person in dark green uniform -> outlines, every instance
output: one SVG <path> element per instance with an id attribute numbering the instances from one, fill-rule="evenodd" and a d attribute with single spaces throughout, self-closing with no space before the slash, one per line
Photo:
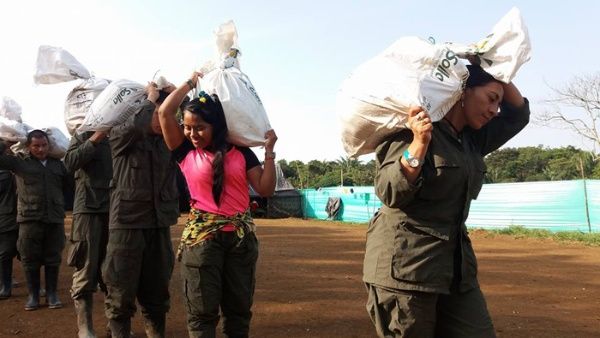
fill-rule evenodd
<path id="1" fill-rule="evenodd" d="M 131 318 L 136 311 L 136 298 L 141 307 L 147 337 L 165 337 L 165 317 L 170 305 L 169 284 L 174 264 L 174 255 L 170 233 L 170 226 L 176 223 L 179 213 L 176 180 L 176 164 L 162 137 L 157 112 L 158 107 L 166 95 L 162 94 L 152 85 L 148 85 L 146 89 L 148 96 L 141 109 L 123 124 L 112 128 L 109 137 L 113 161 L 113 178 L 111 188 L 110 206 L 109 237 L 106 257 L 102 267 L 102 274 L 108 290 L 105 300 L 105 309 L 112 337 L 130 337 Z"/>
<path id="2" fill-rule="evenodd" d="M 407 124 L 409 128 L 396 133 L 377 147 L 376 159 L 379 170 L 376 176 L 375 190 L 383 205 L 371 220 L 368 228 L 363 273 L 368 292 L 367 310 L 380 337 L 495 337 L 495 331 L 477 279 L 477 263 L 465 224 L 472 199 L 476 199 L 481 189 L 485 172 L 484 156 L 497 149 L 523 129 L 528 123 L 530 113 L 528 103 L 513 84 L 505 84 L 496 80 L 479 66 L 469 65 L 469 76 L 462 96 L 441 121 L 433 123 L 426 112 L 419 107 L 412 107 Z"/>
<path id="3" fill-rule="evenodd" d="M 73 209 L 73 220 L 70 237 L 70 246 L 67 264 L 75 268 L 71 290 L 71 296 L 74 301 L 77 316 L 78 336 L 84 338 L 95 337 L 92 320 L 93 296 L 98 284 L 104 289 L 100 268 L 105 256 L 108 239 L 109 197 L 109 187 L 112 176 L 112 158 L 106 132 L 97 131 L 73 135 L 71 142 L 64 159 L 64 163 L 68 171 L 74 173 L 75 181 L 75 191 Z"/>
<path id="4" fill-rule="evenodd" d="M 48 157 L 49 141 L 47 134 L 40 130 L 33 130 L 27 136 L 26 146 L 30 153 L 26 154 L 9 155 L 5 154 L 0 155 L 0 169 L 10 170 L 16 175 L 17 191 L 17 220 L 19 227 L 17 246 L 26 278 L 29 296 L 24 310 L 35 310 L 39 307 L 40 285 L 40 267 L 44 265 L 46 288 L 46 299 L 49 309 L 61 308 L 62 304 L 57 295 L 57 288 L 59 268 L 61 261 L 61 253 L 65 245 L 64 224 L 64 193 L 68 186 L 66 168 L 60 160 Z"/>
<path id="5" fill-rule="evenodd" d="M 0 170 L 0 300 L 6 299 L 10 297 L 12 293 L 12 283 L 13 261 L 17 254 L 18 225 L 16 220 L 17 216 L 17 207 L 16 184 L 14 175 L 11 171 L 5 170 Z M 0 140 L 0 154 L 10 153 L 9 143 Z"/>

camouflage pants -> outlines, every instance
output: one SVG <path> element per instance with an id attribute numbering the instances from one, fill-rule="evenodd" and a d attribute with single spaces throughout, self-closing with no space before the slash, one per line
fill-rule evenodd
<path id="1" fill-rule="evenodd" d="M 61 254 L 65 244 L 64 224 L 60 223 L 47 223 L 36 221 L 29 221 L 19 223 L 19 235 L 17 243 L 17 247 L 19 252 L 24 270 L 39 270 L 42 265 L 49 266 L 59 266 L 62 259 Z"/>

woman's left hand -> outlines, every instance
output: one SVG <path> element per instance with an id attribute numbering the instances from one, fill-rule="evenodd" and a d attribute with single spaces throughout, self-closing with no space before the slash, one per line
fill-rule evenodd
<path id="1" fill-rule="evenodd" d="M 272 129 L 268 131 L 267 131 L 265 135 L 265 139 L 266 139 L 264 146 L 266 151 L 273 151 L 275 144 L 278 138 L 274 130 Z"/>

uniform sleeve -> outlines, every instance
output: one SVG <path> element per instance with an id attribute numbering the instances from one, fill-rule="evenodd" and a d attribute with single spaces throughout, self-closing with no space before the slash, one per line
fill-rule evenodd
<path id="1" fill-rule="evenodd" d="M 261 164 L 254 152 L 249 148 L 245 147 L 240 147 L 238 148 L 243 155 L 245 160 L 246 166 L 246 171 L 247 171 L 257 166 L 260 166 Z"/>
<path id="2" fill-rule="evenodd" d="M 194 150 L 194 147 L 192 143 L 186 138 L 177 148 L 172 151 L 172 155 L 174 160 L 179 163 L 181 163 L 190 151 Z"/>
<path id="3" fill-rule="evenodd" d="M 402 171 L 400 162 L 403 152 L 409 145 L 413 136 L 408 130 L 404 130 L 392 138 L 377 147 L 376 158 L 378 166 L 378 171 L 375 178 L 375 192 L 384 205 L 393 208 L 398 208 L 410 202 L 422 185 L 422 179 L 420 176 L 414 184 L 409 183 Z"/>
<path id="4" fill-rule="evenodd" d="M 17 171 L 18 169 L 18 159 L 15 155 L 0 154 L 0 169 L 5 170 Z"/>
<path id="5" fill-rule="evenodd" d="M 155 104 L 150 101 L 146 100 L 145 101 L 141 108 L 124 123 L 116 126 L 111 129 L 109 140 L 110 140 L 111 148 L 113 156 L 117 156 L 124 152 L 127 148 L 145 135 L 149 130 L 155 108 Z"/>
<path id="6" fill-rule="evenodd" d="M 95 145 L 88 139 L 94 132 L 88 132 L 81 135 L 74 134 L 72 138 L 64 159 L 64 164 L 68 172 L 73 173 L 77 170 L 83 167 L 93 159 L 96 149 Z"/>
<path id="7" fill-rule="evenodd" d="M 494 118 L 487 124 L 479 130 L 473 133 L 473 142 L 479 149 L 482 156 L 484 156 L 499 148 L 523 129 L 529 122 L 530 113 L 529 102 L 525 97 L 525 103 L 520 107 L 516 107 L 506 103 L 501 104 L 501 110 L 498 116 Z"/>

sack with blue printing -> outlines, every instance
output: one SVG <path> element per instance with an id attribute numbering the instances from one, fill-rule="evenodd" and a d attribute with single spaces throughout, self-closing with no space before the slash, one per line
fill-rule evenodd
<path id="1" fill-rule="evenodd" d="M 464 63 L 445 44 L 437 44 L 415 37 L 405 37 L 398 40 L 380 54 L 361 65 L 343 82 L 337 96 L 336 109 L 341 122 L 342 143 L 347 154 L 354 157 L 373 152 L 386 137 L 405 127 L 408 111 L 411 106 L 422 106 L 429 114 L 433 121 L 440 121 L 461 96 L 463 85 L 468 76 L 468 71 Z"/>
<path id="2" fill-rule="evenodd" d="M 121 79 L 112 82 L 97 96 L 90 106 L 81 125 L 77 129 L 78 134 L 88 131 L 106 131 L 117 125 L 122 124 L 131 116 L 140 109 L 146 97 L 145 86 L 133 81 Z"/>
<path id="3" fill-rule="evenodd" d="M 222 104 L 229 131 L 228 141 L 235 145 L 251 147 L 264 145 L 266 132 L 271 129 L 268 117 L 262 102 L 248 76 L 240 70 L 239 56 L 241 55 L 237 40 L 237 32 L 233 22 L 229 21 L 219 26 L 215 32 L 217 52 L 217 62 L 207 62 L 200 70 L 204 75 L 200 82 L 199 88 L 209 94 L 216 94 Z"/>

